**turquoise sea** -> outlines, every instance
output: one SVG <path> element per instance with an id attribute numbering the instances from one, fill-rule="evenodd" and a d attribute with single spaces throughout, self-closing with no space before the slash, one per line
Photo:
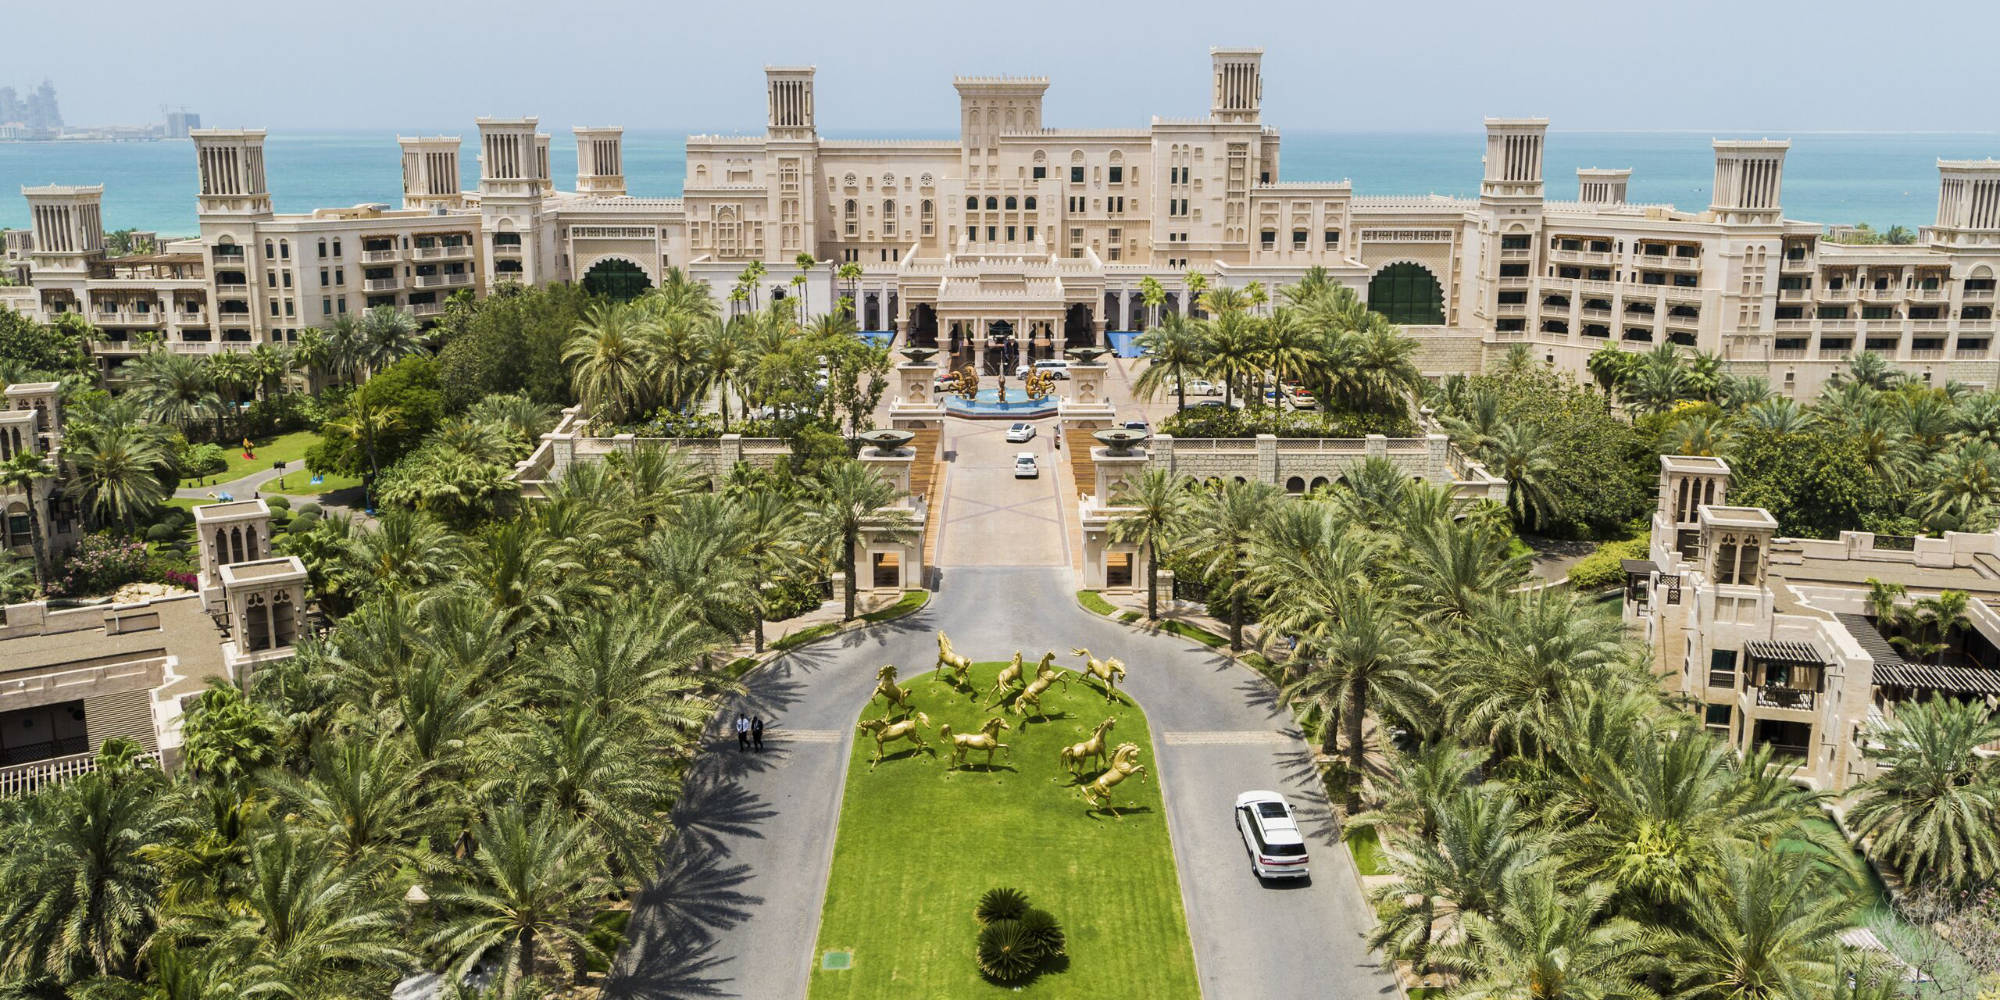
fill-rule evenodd
<path id="1" fill-rule="evenodd" d="M 1822 222 L 1917 226 L 1934 221 L 1938 159 L 2000 157 L 2000 132 L 1972 133 L 1793 133 L 1782 195 L 1787 217 Z M 195 229 L 195 166 L 191 145 L 183 140 L 144 143 L 0 143 L 0 227 L 28 226 L 25 201 L 14 193 L 24 184 L 104 184 L 104 224 L 186 235 Z M 1285 130 L 1280 175 L 1287 180 L 1352 180 L 1358 195 L 1477 194 L 1483 133 L 1369 133 Z M 279 212 L 400 200 L 400 158 L 393 131 L 277 131 L 266 142 L 267 177 Z M 1708 205 L 1713 168 L 1707 132 L 1550 132 L 1545 165 L 1552 199 L 1575 198 L 1575 167 L 1633 167 L 1630 200 L 1699 209 Z M 634 195 L 664 197 L 681 193 L 686 130 L 627 130 L 624 151 L 628 188 Z M 552 173 L 565 188 L 576 171 L 573 136 L 552 128 Z M 467 189 L 476 186 L 476 129 L 466 128 L 461 164 Z M 832 138 L 949 138 L 952 133 L 922 132 L 825 133 Z M 1748 138 L 1783 138 L 1784 132 Z"/>

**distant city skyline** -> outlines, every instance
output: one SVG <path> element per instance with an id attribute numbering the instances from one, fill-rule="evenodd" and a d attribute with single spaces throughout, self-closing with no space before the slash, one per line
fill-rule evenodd
<path id="1" fill-rule="evenodd" d="M 1048 75 L 1047 122 L 1057 128 L 1206 113 L 1209 45 L 1254 45 L 1267 50 L 1265 120 L 1292 130 L 1447 131 L 1476 130 L 1483 115 L 1545 115 L 1556 129 L 1584 131 L 1967 132 L 2000 124 L 1973 111 L 1999 80 L 1988 61 L 1938 56 L 1939 30 L 1959 39 L 1991 38 L 2000 27 L 2000 5 L 1960 0 L 1926 6 L 1924 17 L 1883 16 L 1881 5 L 1848 0 L 1808 3 L 1699 0 L 1649 9 L 1560 0 L 1492 6 L 1419 1 L 1345 8 L 1288 0 L 1230 9 L 1171 0 L 1133 9 L 1035 1 L 967 10 L 893 0 L 864 7 L 703 6 L 698 15 L 620 0 L 589 6 L 590 18 L 550 19 L 547 7 L 514 0 L 441 6 L 457 13 L 425 16 L 422 31 L 408 30 L 408 8 L 385 0 L 355 0 L 333 18 L 316 9 L 273 5 L 253 19 L 191 15 L 188 8 L 116 0 L 92 11 L 121 30 L 93 33 L 88 67 L 66 45 L 23 45 L 9 55 L 13 80 L 56 82 L 68 123 L 100 125 L 158 122 L 162 102 L 198 113 L 209 126 L 320 129 L 466 130 L 477 115 L 537 115 L 553 126 L 617 124 L 636 129 L 755 128 L 764 118 L 761 66 L 804 63 L 819 67 L 818 119 L 824 132 L 956 129 L 955 74 Z M 40 4 L 8 11 L 9 33 L 21 39 L 66 37 L 78 28 L 76 9 Z"/>

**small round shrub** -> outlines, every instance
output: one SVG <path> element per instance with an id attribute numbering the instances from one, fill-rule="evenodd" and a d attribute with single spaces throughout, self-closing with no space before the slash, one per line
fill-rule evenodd
<path id="1" fill-rule="evenodd" d="M 293 518 L 289 525 L 288 531 L 292 534 L 304 534 L 311 531 L 314 525 L 318 523 L 320 519 L 316 513 L 304 512 Z"/>
<path id="2" fill-rule="evenodd" d="M 1053 958 L 1063 956 L 1066 951 L 1066 935 L 1059 921 L 1047 911 L 1037 908 L 1030 908 L 1020 917 L 1019 922 L 1025 933 L 1034 941 L 1040 958 Z"/>
<path id="3" fill-rule="evenodd" d="M 164 543 L 172 540 L 179 533 L 173 525 L 163 522 L 154 524 L 145 531 L 145 539 L 150 542 L 159 543 Z"/>
<path id="4" fill-rule="evenodd" d="M 1003 887 L 989 890 L 980 897 L 975 910 L 975 916 L 981 924 L 988 924 L 1001 920 L 1018 920 L 1029 908 L 1028 898 L 1020 890 Z"/>
<path id="5" fill-rule="evenodd" d="M 1040 956 L 1033 939 L 1018 920 L 1004 919 L 987 924 L 980 934 L 977 947 L 977 959 L 982 972 L 994 980 L 1004 983 L 1017 981 L 1031 974 L 1039 964 Z"/>
<path id="6" fill-rule="evenodd" d="M 288 497 L 281 495 L 274 495 L 273 497 L 265 498 L 266 504 L 274 511 L 284 510 L 288 511 L 291 507 L 291 502 Z"/>
<path id="7" fill-rule="evenodd" d="M 322 508 L 317 502 L 308 502 L 300 505 L 294 512 L 297 515 L 301 516 L 309 514 L 317 516 L 322 513 Z"/>

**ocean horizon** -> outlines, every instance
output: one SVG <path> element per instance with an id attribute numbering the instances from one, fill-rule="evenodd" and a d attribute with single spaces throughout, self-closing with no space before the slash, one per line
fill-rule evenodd
<path id="1" fill-rule="evenodd" d="M 1918 227 L 1935 221 L 1938 159 L 1983 159 L 2000 155 L 2000 132 L 1786 130 L 1550 130 L 1543 165 L 1550 200 L 1576 198 L 1576 168 L 1632 168 L 1629 200 L 1699 211 L 1708 205 L 1713 174 L 1711 137 L 1791 138 L 1781 195 L 1786 218 L 1820 223 Z M 0 227 L 25 228 L 30 221 L 20 186 L 104 184 L 104 225 L 188 236 L 196 231 L 195 162 L 186 139 L 149 142 L 73 141 L 0 143 Z M 1483 131 L 1407 132 L 1288 129 L 1281 132 L 1280 180 L 1352 182 L 1356 196 L 1477 196 L 1484 142 Z M 372 203 L 401 205 L 401 161 L 395 137 L 412 129 L 274 130 L 265 142 L 267 179 L 277 212 L 295 212 Z M 758 130 L 627 129 L 623 154 L 628 192 L 641 197 L 678 197 L 685 173 L 685 141 L 689 134 L 756 135 Z M 577 166 L 573 134 L 551 127 L 551 170 L 559 187 L 569 187 Z M 825 138 L 954 139 L 955 131 L 826 130 Z M 477 129 L 461 128 L 461 173 L 466 189 L 477 187 Z"/>

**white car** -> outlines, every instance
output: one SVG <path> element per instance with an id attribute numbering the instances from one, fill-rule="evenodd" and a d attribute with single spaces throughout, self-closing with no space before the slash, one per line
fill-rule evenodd
<path id="1" fill-rule="evenodd" d="M 1250 855 L 1252 872 L 1261 879 L 1309 878 L 1307 850 L 1291 808 L 1282 795 L 1272 791 L 1260 790 L 1242 793 L 1236 800 L 1235 821 Z"/>
<path id="2" fill-rule="evenodd" d="M 1039 474 L 1035 456 L 1032 452 L 1022 452 L 1017 454 L 1014 466 L 1014 478 L 1038 478 Z"/>
<path id="3" fill-rule="evenodd" d="M 1185 386 L 1186 394 L 1194 396 L 1213 396 L 1222 395 L 1221 388 L 1209 380 L 1203 379 L 1194 379 L 1188 381 Z"/>
<path id="4" fill-rule="evenodd" d="M 1010 427 L 1006 434 L 1005 440 L 1009 443 L 1024 443 L 1034 438 L 1036 430 L 1033 425 L 1023 422 L 1017 422 Z"/>

